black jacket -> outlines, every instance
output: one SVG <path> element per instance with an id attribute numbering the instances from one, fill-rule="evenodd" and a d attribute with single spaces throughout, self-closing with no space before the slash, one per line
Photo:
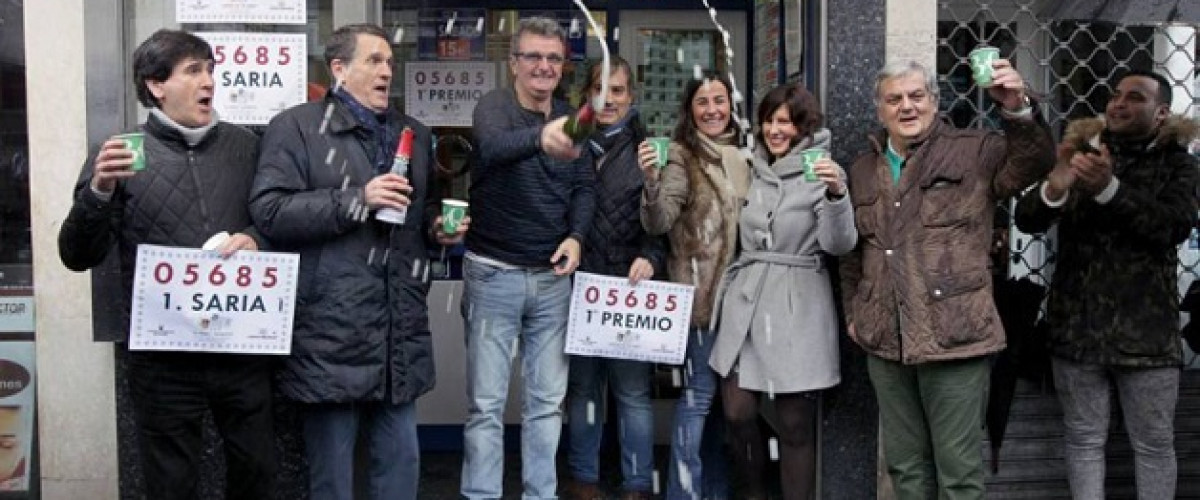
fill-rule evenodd
<path id="1" fill-rule="evenodd" d="M 483 97 L 474 110 L 472 131 L 476 148 L 472 159 L 470 197 L 472 224 L 466 238 L 467 250 L 513 265 L 535 267 L 550 267 L 549 259 L 564 239 L 571 235 L 582 243 L 593 216 L 593 172 L 588 152 L 572 162 L 558 161 L 545 154 L 540 146 L 540 132 L 548 120 L 544 114 L 522 108 L 513 89 L 496 89 Z M 570 113 L 572 109 L 563 101 L 555 100 L 549 121 Z"/>
<path id="2" fill-rule="evenodd" d="M 596 173 L 595 190 L 595 211 L 590 230 L 585 237 L 580 271 L 615 276 L 627 276 L 632 262 L 639 257 L 646 258 L 653 266 L 656 274 L 665 273 L 665 245 L 662 237 L 651 237 L 645 231 L 640 220 L 640 208 L 644 177 L 637 158 L 637 147 L 647 136 L 634 109 L 627 119 L 607 129 L 596 132 L 587 143 L 594 153 Z"/>
<path id="3" fill-rule="evenodd" d="M 221 231 L 244 233 L 254 238 L 262 250 L 266 243 L 252 226 L 247 204 L 258 149 L 258 138 L 246 129 L 222 122 L 211 128 L 196 146 L 190 148 L 179 131 L 160 121 L 152 114 L 143 126 L 146 169 L 118 184 L 110 200 L 102 201 L 90 187 L 98 147 L 87 159 L 74 189 L 74 203 L 59 232 L 59 254 L 65 266 L 78 272 L 101 265 L 112 245 L 117 244 L 123 294 L 111 299 L 118 303 L 119 324 L 128 325 L 132 287 L 138 243 L 198 248 L 212 235 Z M 127 340 L 127 333 L 97 331 L 96 340 Z"/>
<path id="4" fill-rule="evenodd" d="M 1058 249 L 1046 315 L 1052 351 L 1057 356 L 1078 362 L 1129 367 L 1160 367 L 1181 365 L 1182 356 L 1179 332 L 1178 248 L 1197 224 L 1199 174 L 1197 160 L 1186 151 L 1186 145 L 1197 133 L 1195 122 L 1181 117 L 1171 117 L 1162 125 L 1154 141 L 1149 147 L 1121 145 L 1102 132 L 1103 123 L 1095 118 L 1070 123 L 1063 143 L 1073 145 L 1099 137 L 1110 149 L 1119 186 L 1113 198 L 1103 205 L 1092 198 L 1071 190 L 1063 208 L 1051 208 L 1042 200 L 1040 186 L 1024 194 L 1016 208 L 1016 226 L 1026 233 L 1044 233 L 1056 222 Z M 1070 158 L 1065 152 L 1059 162 Z"/>
<path id="5" fill-rule="evenodd" d="M 408 177 L 413 190 L 405 224 L 396 227 L 376 220 L 362 209 L 363 186 L 377 175 L 368 156 L 376 144 L 371 132 L 359 124 L 347 108 L 330 94 L 323 102 L 305 103 L 275 116 L 266 131 L 251 198 L 251 213 L 261 232 L 279 249 L 300 253 L 292 354 L 285 361 L 278 380 L 283 394 L 305 403 L 368 401 L 409 402 L 433 388 L 435 376 L 426 302 L 429 230 L 439 200 L 435 188 L 430 131 L 414 119 L 390 110 L 387 119 L 399 129 L 409 125 L 416 133 Z M 323 131 L 325 109 L 332 104 L 333 111 Z"/>

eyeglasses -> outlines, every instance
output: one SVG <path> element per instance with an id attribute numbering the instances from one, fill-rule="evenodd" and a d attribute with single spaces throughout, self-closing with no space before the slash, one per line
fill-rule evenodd
<path id="1" fill-rule="evenodd" d="M 537 52 L 515 52 L 511 55 L 518 58 L 525 63 L 530 64 L 536 64 L 544 59 L 550 64 L 555 66 L 564 64 L 565 59 L 563 56 L 556 54 L 544 54 Z"/>

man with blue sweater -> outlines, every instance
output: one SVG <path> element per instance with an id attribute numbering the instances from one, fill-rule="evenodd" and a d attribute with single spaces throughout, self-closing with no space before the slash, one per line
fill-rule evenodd
<path id="1" fill-rule="evenodd" d="M 509 67 L 513 74 L 514 88 L 494 90 L 482 98 L 473 112 L 473 132 L 475 144 L 471 188 L 472 226 L 465 243 L 463 312 L 467 326 L 468 419 L 464 432 L 465 449 L 461 494 L 468 499 L 501 498 L 504 454 L 502 418 L 514 356 L 519 346 L 523 361 L 522 467 L 524 498 L 556 498 L 557 483 L 555 457 L 562 426 L 561 404 L 567 388 L 568 360 L 564 350 L 572 271 L 579 265 L 582 241 L 594 214 L 593 176 L 590 163 L 562 129 L 572 108 L 564 101 L 553 98 L 566 57 L 565 30 L 554 20 L 541 18 L 522 19 L 513 39 Z"/>

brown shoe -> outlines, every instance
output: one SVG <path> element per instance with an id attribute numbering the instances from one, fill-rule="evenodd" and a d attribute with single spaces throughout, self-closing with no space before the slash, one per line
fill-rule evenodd
<path id="1" fill-rule="evenodd" d="M 627 491 L 622 495 L 621 500 L 652 500 L 653 498 L 652 493 L 643 491 Z"/>
<path id="2" fill-rule="evenodd" d="M 597 484 L 572 480 L 568 482 L 564 497 L 567 500 L 604 500 L 604 496 Z"/>

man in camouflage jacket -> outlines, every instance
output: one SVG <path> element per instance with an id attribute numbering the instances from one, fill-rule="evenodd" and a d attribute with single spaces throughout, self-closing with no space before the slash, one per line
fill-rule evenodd
<path id="1" fill-rule="evenodd" d="M 1134 71 L 1120 79 L 1103 117 L 1072 122 L 1059 148 L 1058 163 L 1045 181 L 1021 198 L 1015 215 L 1018 229 L 1039 234 L 1058 222 L 1058 259 L 1053 277 L 1048 312 L 1055 382 L 1064 412 L 1068 479 L 1074 498 L 1104 498 L 1104 451 L 1110 416 L 1110 381 L 1115 384 L 1135 454 L 1138 498 L 1175 498 L 1176 475 L 1173 420 L 1178 392 L 1181 360 L 1177 279 L 1177 245 L 1186 240 L 1197 221 L 1197 160 L 1186 150 L 1198 127 L 1191 119 L 1170 115 L 1171 85 L 1161 75 Z"/>

